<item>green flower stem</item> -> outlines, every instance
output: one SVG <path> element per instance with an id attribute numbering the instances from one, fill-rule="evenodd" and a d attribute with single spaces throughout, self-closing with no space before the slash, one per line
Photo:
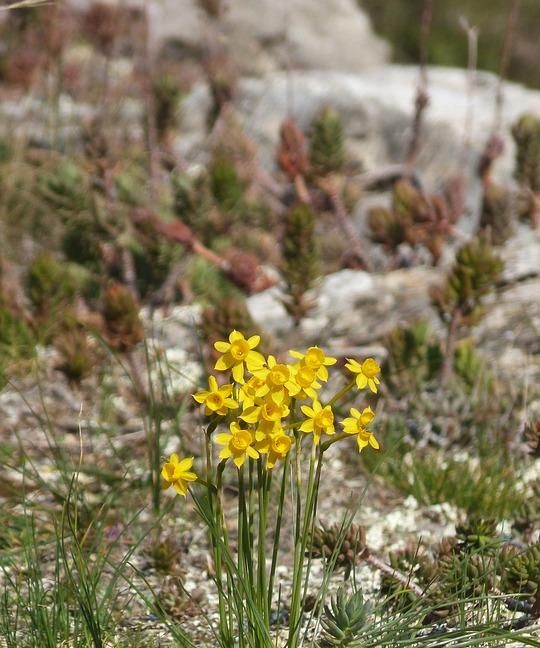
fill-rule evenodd
<path id="1" fill-rule="evenodd" d="M 258 599 L 260 607 L 265 623 L 269 626 L 269 607 L 267 606 L 266 585 L 266 545 L 267 513 L 268 495 L 271 483 L 271 474 L 263 465 L 262 459 L 257 460 L 258 480 L 258 502 L 259 512 L 258 543 L 257 547 L 258 551 L 257 569 L 258 583 Z"/>
<path id="2" fill-rule="evenodd" d="M 283 512 L 287 482 L 287 478 L 289 473 L 290 459 L 290 453 L 287 453 L 282 470 L 282 475 L 276 521 L 273 541 L 272 556 L 268 588 L 268 610 L 271 610 L 275 574 L 279 550 L 281 527 L 283 516 Z"/>
<path id="3" fill-rule="evenodd" d="M 316 452 L 315 446 L 313 446 L 310 458 L 310 463 L 306 491 L 307 498 L 303 516 L 297 516 L 297 523 L 295 549 L 295 556 L 291 604 L 288 643 L 288 648 L 296 648 L 298 644 L 302 618 L 302 591 L 304 556 L 308 540 L 308 533 L 310 526 L 314 500 L 317 496 L 313 489 L 314 483 Z M 297 503 L 301 496 L 301 471 L 299 459 L 300 455 L 300 448 L 296 454 L 297 474 Z"/>
<path id="4" fill-rule="evenodd" d="M 238 519 L 237 532 L 238 536 L 237 543 L 238 544 L 237 563 L 238 570 L 240 577 L 237 587 L 242 590 L 241 583 L 247 583 L 247 577 L 246 560 L 247 556 L 246 519 L 245 489 L 244 482 L 244 465 L 238 469 L 239 488 L 238 509 Z M 244 612 L 242 607 L 237 610 L 238 618 L 238 628 L 239 644 L 241 648 L 245 645 L 244 624 Z M 245 598 L 244 594 L 240 592 L 241 599 Z"/>
<path id="5" fill-rule="evenodd" d="M 339 441 L 346 438 L 350 438 L 355 436 L 354 434 L 350 434 L 344 432 L 337 434 L 321 444 L 321 453 L 324 453 L 330 446 Z"/>
<path id="6" fill-rule="evenodd" d="M 332 406 L 339 400 L 344 396 L 355 386 L 356 382 L 356 378 L 353 378 L 350 382 L 337 392 L 327 404 L 327 405 Z"/>
<path id="7" fill-rule="evenodd" d="M 227 608 L 225 598 L 223 591 L 223 572 L 222 547 L 220 542 L 215 542 L 211 533 L 212 542 L 214 551 L 214 558 L 216 575 L 216 579 L 218 583 L 218 602 L 220 631 L 221 637 L 228 641 L 232 641 L 232 617 L 227 615 Z M 222 479 L 225 462 L 222 461 L 218 466 L 216 480 L 216 485 L 213 492 L 210 483 L 208 485 L 208 491 L 209 501 L 212 502 L 212 494 L 215 493 L 216 499 L 216 511 L 215 515 L 216 525 L 219 530 L 228 552 L 228 536 L 224 516 L 222 501 Z M 211 462 L 211 452 L 210 454 L 210 464 Z"/>

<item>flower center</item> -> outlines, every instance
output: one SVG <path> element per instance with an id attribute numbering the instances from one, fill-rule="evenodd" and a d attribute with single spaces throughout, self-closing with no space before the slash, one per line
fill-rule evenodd
<path id="1" fill-rule="evenodd" d="M 311 347 L 307 352 L 304 359 L 307 366 L 314 370 L 316 370 L 320 368 L 324 361 L 324 354 L 319 348 L 315 347 Z"/>
<path id="2" fill-rule="evenodd" d="M 248 345 L 245 340 L 237 340 L 231 344 L 230 351 L 231 355 L 235 360 L 240 361 L 244 360 L 248 354 L 250 350 Z"/>
<path id="3" fill-rule="evenodd" d="M 362 373 L 368 378 L 373 378 L 379 373 L 380 369 L 378 364 L 375 360 L 368 358 L 363 362 L 362 367 Z"/>
<path id="4" fill-rule="evenodd" d="M 296 377 L 297 383 L 302 387 L 308 387 L 314 382 L 315 378 L 315 372 L 307 366 L 303 366 L 299 371 Z"/>
<path id="5" fill-rule="evenodd" d="M 325 408 L 315 417 L 315 425 L 320 428 L 325 428 L 331 426 L 334 420 L 333 413 Z"/>
<path id="6" fill-rule="evenodd" d="M 206 403 L 209 409 L 216 410 L 220 409 L 223 405 L 223 397 L 218 393 L 213 393 L 208 396 Z"/>
<path id="7" fill-rule="evenodd" d="M 284 365 L 275 365 L 272 369 L 269 375 L 269 381 L 275 385 L 281 386 L 285 384 L 289 378 L 289 369 Z"/>
<path id="8" fill-rule="evenodd" d="M 291 440 L 287 435 L 282 435 L 277 437 L 272 440 L 272 450 L 278 454 L 283 455 L 287 453 L 291 446 Z"/>
<path id="9" fill-rule="evenodd" d="M 232 438 L 231 442 L 234 448 L 238 450 L 243 451 L 250 445 L 252 440 L 251 435 L 249 432 L 241 430 L 235 433 Z"/>

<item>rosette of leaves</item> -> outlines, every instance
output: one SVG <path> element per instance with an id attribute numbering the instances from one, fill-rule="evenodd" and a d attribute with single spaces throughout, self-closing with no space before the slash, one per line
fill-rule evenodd
<path id="1" fill-rule="evenodd" d="M 468 390 L 472 390 L 478 383 L 480 379 L 489 380 L 489 376 L 485 371 L 484 362 L 475 349 L 473 341 L 469 339 L 465 339 L 460 341 L 456 346 L 454 357 L 454 368 L 456 373 L 462 380 Z"/>
<path id="2" fill-rule="evenodd" d="M 94 354 L 88 343 L 87 333 L 85 328 L 74 322 L 64 326 L 54 341 L 54 345 L 60 356 L 60 361 L 55 367 L 65 375 L 68 381 L 75 383 L 80 383 L 84 378 L 90 374 L 95 364 L 95 359 Z"/>
<path id="3" fill-rule="evenodd" d="M 505 592 L 515 594 L 519 593 L 527 595 L 529 602 L 534 602 L 538 594 L 540 586 L 540 541 L 529 547 L 527 550 L 510 558 L 503 567 L 502 574 L 502 587 Z"/>
<path id="4" fill-rule="evenodd" d="M 459 552 L 440 558 L 440 575 L 431 593 L 434 599 L 443 602 L 456 602 L 465 598 L 478 597 L 490 591 L 495 584 L 495 559 L 493 555 L 484 552 L 480 553 Z"/>
<path id="5" fill-rule="evenodd" d="M 74 272 L 73 266 L 56 260 L 49 254 L 43 253 L 34 259 L 28 269 L 25 280 L 26 293 L 31 303 L 36 316 L 43 320 L 57 314 L 60 308 L 64 308 L 72 302 L 80 286 L 79 279 Z"/>
<path id="6" fill-rule="evenodd" d="M 540 478 L 528 484 L 528 492 L 527 496 L 522 503 L 517 509 L 514 514 L 513 528 L 523 534 L 524 538 L 528 539 L 540 523 Z M 537 457 L 538 448 L 537 444 L 538 438 L 533 443 L 532 456 Z"/>
<path id="7" fill-rule="evenodd" d="M 514 206 L 511 192 L 497 184 L 489 182 L 484 188 L 479 226 L 481 232 L 486 233 L 491 241 L 495 245 L 502 245 L 512 234 L 514 229 L 513 214 L 513 210 Z"/>
<path id="8" fill-rule="evenodd" d="M 316 175 L 325 175 L 341 171 L 345 162 L 344 137 L 343 124 L 340 114 L 333 107 L 324 107 L 315 117 L 311 126 L 312 131 L 309 156 L 312 169 Z"/>
<path id="9" fill-rule="evenodd" d="M 422 544 L 390 552 L 388 558 L 389 565 L 395 570 L 417 584 L 420 588 L 427 591 L 437 577 L 438 568 L 432 554 Z M 406 585 L 394 578 L 389 574 L 382 572 L 381 577 L 381 592 L 385 598 L 385 604 L 393 609 L 404 610 L 411 608 L 418 601 L 418 597 L 413 588 Z"/>
<path id="10" fill-rule="evenodd" d="M 245 299 L 240 296 L 236 298 L 232 297 L 221 299 L 216 303 L 205 307 L 202 313 L 202 330 L 206 341 L 213 354 L 215 353 L 213 346 L 214 342 L 228 338 L 230 331 L 235 330 L 243 331 L 247 338 L 253 335 L 260 335 L 261 331 L 253 319 L 247 307 Z"/>
<path id="11" fill-rule="evenodd" d="M 118 283 L 113 283 L 107 289 L 103 297 L 103 315 L 107 337 L 112 347 L 121 352 L 128 352 L 144 338 L 144 330 L 142 322 L 139 316 L 139 306 L 128 287 Z"/>
<path id="12" fill-rule="evenodd" d="M 245 184 L 240 178 L 233 163 L 227 159 L 218 157 L 212 163 L 210 167 L 210 181 L 212 193 L 216 202 L 220 208 L 227 212 L 237 212 L 242 207 Z"/>
<path id="13" fill-rule="evenodd" d="M 443 285 L 432 290 L 432 300 L 443 322 L 447 322 L 458 315 L 462 323 L 471 325 L 477 322 L 483 314 L 482 307 L 482 299 L 494 289 L 495 284 L 503 269 L 503 263 L 492 247 L 485 239 L 476 238 L 462 247 L 457 253 L 455 262 Z"/>
<path id="14" fill-rule="evenodd" d="M 530 456 L 534 458 L 540 458 L 540 419 L 536 419 L 531 421 L 528 421 L 525 427 L 525 436 L 528 446 Z"/>
<path id="15" fill-rule="evenodd" d="M 513 127 L 512 132 L 513 137 L 516 144 L 516 161 L 515 176 L 522 186 L 528 187 L 532 192 L 540 192 L 540 118 L 535 115 L 529 113 L 521 116 Z"/>
<path id="16" fill-rule="evenodd" d="M 470 515 L 463 523 L 456 525 L 456 536 L 459 542 L 459 550 L 464 551 L 483 550 L 487 548 L 492 548 L 499 544 L 497 537 L 497 521 L 492 518 L 486 518 L 476 515 Z"/>
<path id="17" fill-rule="evenodd" d="M 435 379 L 441 369 L 443 360 L 443 354 L 439 343 L 431 336 L 427 322 L 419 321 L 407 326 L 397 326 L 388 336 L 385 344 L 388 351 L 388 355 L 383 367 L 388 384 L 403 394 L 418 390 L 423 385 Z"/>
<path id="18" fill-rule="evenodd" d="M 355 640 L 359 638 L 368 622 L 370 608 L 364 601 L 363 596 L 360 590 L 347 597 L 342 587 L 335 596 L 331 598 L 330 605 L 325 605 L 323 615 L 321 619 L 322 629 L 322 636 L 319 644 L 321 648 L 344 648 L 352 645 Z"/>
<path id="19" fill-rule="evenodd" d="M 334 565 L 334 570 L 345 569 L 345 580 L 347 580 L 356 562 L 368 554 L 365 529 L 359 525 L 351 524 L 347 529 L 343 529 L 339 524 L 328 526 L 323 525 L 314 528 L 310 543 L 309 552 L 313 558 L 321 558 Z"/>
<path id="20" fill-rule="evenodd" d="M 71 214 L 77 214 L 89 208 L 90 204 L 90 192 L 87 185 L 87 179 L 78 166 L 70 161 L 65 161 L 60 163 L 53 169 L 39 178 L 39 192 L 41 197 L 52 207 L 64 213 Z"/>
<path id="21" fill-rule="evenodd" d="M 286 287 L 286 295 L 283 301 L 285 307 L 297 326 L 314 304 L 306 299 L 306 293 L 312 286 L 319 272 L 319 262 L 318 251 L 315 236 L 315 217 L 311 208 L 304 204 L 298 204 L 289 210 L 285 218 L 285 225 L 281 248 L 283 259 L 282 268 L 281 268 Z"/>
<path id="22" fill-rule="evenodd" d="M 176 172 L 172 175 L 173 207 L 175 215 L 194 232 L 196 236 L 206 244 L 210 244 L 217 234 L 223 233 L 226 227 L 222 213 L 216 208 L 208 174 L 204 171 L 192 176 L 182 172 Z"/>
<path id="23" fill-rule="evenodd" d="M 176 113 L 182 93 L 177 78 L 171 73 L 165 72 L 155 78 L 152 84 L 152 93 L 154 104 L 155 123 L 157 133 L 159 140 L 162 144 L 167 144 L 168 137 L 176 124 Z"/>

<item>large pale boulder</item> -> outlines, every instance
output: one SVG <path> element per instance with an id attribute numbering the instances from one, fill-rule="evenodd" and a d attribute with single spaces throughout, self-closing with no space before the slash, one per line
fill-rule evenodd
<path id="1" fill-rule="evenodd" d="M 261 162 L 270 168 L 274 163 L 280 123 L 285 114 L 291 114 L 306 131 L 314 115 L 325 105 L 333 105 L 343 117 L 347 145 L 351 156 L 362 160 L 369 171 L 382 165 L 403 161 L 410 140 L 415 96 L 418 80 L 418 69 L 413 66 L 389 65 L 377 69 L 365 71 L 361 74 L 323 71 L 276 73 L 261 79 L 243 79 L 236 104 L 248 132 L 258 144 Z M 498 79 L 490 73 L 477 73 L 471 96 L 468 100 L 466 72 L 460 69 L 444 68 L 428 68 L 429 104 L 424 114 L 425 122 L 424 136 L 417 165 L 422 175 L 433 183 L 451 173 L 469 167 L 471 174 L 494 124 L 494 100 Z M 494 176 L 503 181 L 512 177 L 514 163 L 514 145 L 510 131 L 511 126 L 522 113 L 530 111 L 540 115 L 540 92 L 512 83 L 505 83 L 501 130 L 506 150 L 495 166 Z M 184 102 L 184 127 L 188 136 L 178 142 L 180 150 L 188 156 L 201 150 L 195 145 L 202 142 L 205 112 L 209 101 L 207 89 L 200 85 Z M 472 154 L 464 159 L 465 123 L 472 108 L 469 135 Z"/>
<path id="2" fill-rule="evenodd" d="M 145 8 L 149 17 L 154 50 L 158 51 L 166 43 L 175 43 L 182 54 L 198 56 L 206 47 L 220 43 L 227 47 L 241 75 L 260 74 L 285 68 L 328 69 L 356 72 L 381 64 L 388 59 L 389 49 L 385 42 L 374 34 L 368 18 L 359 8 L 355 0 L 288 0 L 281 2 L 274 0 L 230 0 L 224 2 L 224 11 L 219 20 L 209 19 L 196 0 L 106 0 L 109 4 Z M 71 0 L 72 4 L 82 10 L 90 4 L 90 0 Z"/>

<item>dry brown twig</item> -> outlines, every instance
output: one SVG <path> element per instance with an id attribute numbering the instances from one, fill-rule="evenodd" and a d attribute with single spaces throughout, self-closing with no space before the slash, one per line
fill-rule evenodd
<path id="1" fill-rule="evenodd" d="M 429 103 L 427 69 L 426 69 L 428 57 L 428 44 L 432 21 L 433 11 L 433 0 L 424 0 L 424 4 L 421 21 L 420 44 L 420 73 L 415 102 L 415 110 L 412 129 L 412 134 L 406 159 L 408 166 L 412 167 L 416 160 L 420 146 L 424 113 Z"/>

